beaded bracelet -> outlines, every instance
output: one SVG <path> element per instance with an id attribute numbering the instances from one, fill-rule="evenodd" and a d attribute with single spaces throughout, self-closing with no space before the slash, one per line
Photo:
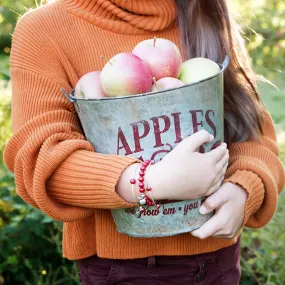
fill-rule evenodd
<path id="1" fill-rule="evenodd" d="M 152 201 L 151 207 L 152 206 L 156 206 L 157 209 L 161 208 L 160 207 L 159 203 L 156 203 L 151 193 L 152 188 L 149 186 L 149 182 L 148 179 L 146 179 L 146 183 L 147 187 L 146 188 L 147 192 L 149 195 Z M 148 166 L 146 170 L 145 178 L 146 177 L 147 177 L 147 173 L 148 173 L 151 166 L 152 165 L 156 162 L 152 161 L 151 162 Z"/>
<path id="2" fill-rule="evenodd" d="M 149 185 L 148 180 L 147 183 L 147 187 L 145 187 L 145 176 L 149 170 L 150 166 L 156 162 L 150 160 L 146 160 L 146 161 L 142 163 L 135 169 L 133 177 L 135 177 L 138 167 L 140 169 L 138 181 L 139 191 L 141 194 L 138 198 L 140 207 L 138 213 L 142 212 L 145 210 L 143 206 L 145 205 L 149 206 L 153 206 L 155 205 L 159 210 L 160 206 L 160 205 L 155 203 L 155 202 L 150 192 L 151 192 L 152 188 Z M 132 186 L 132 193 L 134 198 L 135 204 L 137 203 L 135 197 L 134 190 L 134 186 L 137 182 L 135 178 L 130 179 L 130 183 Z M 144 194 L 146 190 L 149 194 L 151 198 L 150 198 Z"/>

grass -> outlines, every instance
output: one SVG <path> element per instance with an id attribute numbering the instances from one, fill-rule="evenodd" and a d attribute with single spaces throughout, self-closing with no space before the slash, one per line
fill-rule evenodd
<path id="1" fill-rule="evenodd" d="M 261 229 L 255 230 L 244 228 L 242 235 L 242 249 L 241 262 L 243 270 L 241 285 L 285 285 L 285 263 L 284 265 L 285 257 L 285 247 L 284 243 L 285 237 L 284 216 L 285 206 L 285 196 L 283 193 L 279 199 L 278 209 L 270 223 Z"/>
<path id="2" fill-rule="evenodd" d="M 270 112 L 274 122 L 277 135 L 278 142 L 280 149 L 280 158 L 285 166 L 285 114 L 284 110 L 285 106 L 285 74 L 275 72 L 275 77 L 272 73 L 271 75 L 274 79 L 271 81 L 275 84 L 276 88 L 266 83 L 262 82 L 259 83 L 259 89 L 263 101 L 267 110 Z"/>
<path id="3" fill-rule="evenodd" d="M 262 98 L 263 101 L 266 107 L 270 112 L 273 118 L 276 125 L 276 130 L 279 135 L 281 135 L 285 130 L 285 114 L 284 110 L 285 102 L 285 77 L 284 80 L 281 76 L 275 80 L 274 81 L 278 89 L 277 89 L 270 85 L 262 82 L 259 84 L 259 88 Z"/>

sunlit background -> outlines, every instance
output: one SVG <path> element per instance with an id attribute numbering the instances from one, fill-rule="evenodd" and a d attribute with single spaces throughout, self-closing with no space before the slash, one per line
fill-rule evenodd
<path id="1" fill-rule="evenodd" d="M 13 285 L 74 285 L 79 284 L 77 270 L 75 264 L 61 258 L 61 224 L 54 222 L 39 211 L 25 204 L 16 196 L 13 175 L 7 171 L 3 163 L 2 155 L 4 146 L 11 135 L 11 110 L 10 106 L 11 96 L 11 89 L 9 69 L 9 59 L 11 38 L 15 24 L 20 15 L 30 8 L 35 8 L 42 1 L 30 0 L 0 0 L 0 285 L 6 284 Z M 284 72 L 285 64 L 285 0 L 253 0 L 249 1 L 233 0 L 231 4 L 237 11 L 237 18 L 243 30 L 243 35 L 256 72 L 270 80 L 277 88 L 265 83 L 259 83 L 259 90 L 266 106 L 271 113 L 276 125 L 281 153 L 280 157 L 285 165 L 285 76 Z M 285 204 L 285 193 L 280 196 L 278 211 L 272 221 L 265 228 L 258 230 L 244 229 L 242 243 L 242 278 L 241 285 L 272 284 L 285 285 L 285 224 L 284 220 Z"/>

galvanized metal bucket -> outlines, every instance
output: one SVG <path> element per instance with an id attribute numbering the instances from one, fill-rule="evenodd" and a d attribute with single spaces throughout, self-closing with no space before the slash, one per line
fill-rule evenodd
<path id="1" fill-rule="evenodd" d="M 151 159 L 156 161 L 160 160 L 169 152 L 184 138 L 203 128 L 213 134 L 215 138 L 214 142 L 203 146 L 200 151 L 208 151 L 216 147 L 223 141 L 224 127 L 224 120 L 223 101 L 224 97 L 223 82 L 223 73 L 229 62 L 229 55 L 220 66 L 220 72 L 215 76 L 199 82 L 174 89 L 153 93 L 141 94 L 134 96 L 128 96 L 87 100 L 74 97 L 74 89 L 70 95 L 64 93 L 68 100 L 74 103 L 86 137 L 94 146 L 97 152 L 107 154 L 114 154 L 137 157 L 141 160 Z M 165 202 L 158 211 L 155 207 L 150 207 L 138 216 L 136 208 L 111 210 L 112 215 L 118 231 L 135 237 L 154 237 L 169 236 L 192 231 L 198 228 L 214 214 L 200 215 L 199 208 L 204 199 L 202 198 L 197 200 Z"/>

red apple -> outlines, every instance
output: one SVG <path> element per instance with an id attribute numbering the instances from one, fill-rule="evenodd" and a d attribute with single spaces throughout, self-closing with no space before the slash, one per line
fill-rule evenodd
<path id="1" fill-rule="evenodd" d="M 101 71 L 93 71 L 95 72 L 90 72 L 81 77 L 77 84 L 75 88 L 75 97 L 79 98 L 92 99 L 98 99 L 106 97 L 101 87 L 100 75 Z"/>
<path id="2" fill-rule="evenodd" d="M 171 41 L 166 39 L 160 38 L 155 38 L 140 42 L 134 49 L 132 53 L 136 55 L 147 63 L 150 67 L 152 72 L 152 76 L 158 80 L 165 77 L 172 77 L 177 78 L 179 75 L 181 70 L 182 60 L 181 54 L 177 46 Z"/>
<path id="3" fill-rule="evenodd" d="M 166 77 L 159 80 L 154 83 L 152 88 L 152 92 L 157 92 L 168 89 L 177 88 L 182 86 L 185 85 L 183 82 L 176 78 L 170 77 Z"/>
<path id="4" fill-rule="evenodd" d="M 136 55 L 129 53 L 121 53 L 116 55 L 106 64 L 101 73 L 100 77 L 103 90 L 107 96 L 113 97 L 119 96 L 139 94 L 150 92 L 152 87 L 152 78 L 151 71 L 148 65 L 138 57 Z"/>

